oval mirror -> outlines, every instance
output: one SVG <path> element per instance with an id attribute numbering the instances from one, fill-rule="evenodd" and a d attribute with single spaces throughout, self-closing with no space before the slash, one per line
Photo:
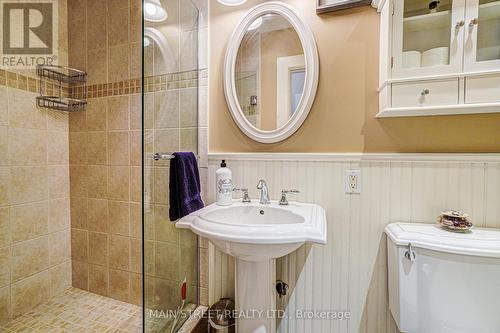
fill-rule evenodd
<path id="1" fill-rule="evenodd" d="M 272 143 L 284 140 L 298 130 L 307 117 L 314 100 L 318 83 L 319 69 L 318 55 L 313 35 L 292 7 L 280 2 L 266 2 L 251 9 L 242 19 L 235 29 L 229 42 L 225 60 L 224 77 L 224 87 L 226 99 L 233 118 L 241 130 L 249 137 L 259 142 Z"/>

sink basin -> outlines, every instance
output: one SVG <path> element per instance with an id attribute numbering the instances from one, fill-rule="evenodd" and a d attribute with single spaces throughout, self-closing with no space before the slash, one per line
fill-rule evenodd
<path id="1" fill-rule="evenodd" d="M 273 202 L 269 205 L 261 205 L 257 200 L 250 203 L 243 203 L 235 201 L 232 206 L 218 206 L 213 204 L 183 218 L 175 225 L 179 228 L 189 228 L 197 234 L 209 239 L 222 251 L 239 259 L 250 261 L 263 261 L 284 256 L 294 251 L 305 242 L 326 244 L 326 220 L 324 208 L 314 204 L 291 202 L 286 206 L 280 206 L 277 202 Z"/>
<path id="2" fill-rule="evenodd" d="M 237 331 L 245 333 L 267 333 L 276 332 L 276 319 L 268 315 L 277 313 L 269 310 L 275 310 L 276 288 L 275 259 L 286 255 L 294 251 L 306 242 L 325 244 L 327 231 L 325 210 L 320 206 L 315 204 L 292 202 L 285 206 L 281 206 L 273 200 L 270 205 L 261 205 L 257 200 L 246 204 L 235 200 L 231 206 L 219 206 L 212 204 L 179 220 L 175 226 L 179 228 L 189 228 L 195 233 L 208 239 L 218 248 L 225 253 L 235 257 L 236 300 L 236 309 L 241 313 L 251 313 L 255 316 L 244 316 L 237 319 Z"/>

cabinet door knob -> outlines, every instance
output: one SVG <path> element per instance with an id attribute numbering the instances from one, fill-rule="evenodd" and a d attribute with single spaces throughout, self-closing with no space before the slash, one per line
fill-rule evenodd
<path id="1" fill-rule="evenodd" d="M 423 89 L 421 93 L 422 96 L 428 95 L 430 92 L 430 90 L 428 89 Z"/>
<path id="2" fill-rule="evenodd" d="M 469 24 L 469 28 L 473 28 L 473 26 L 478 24 L 479 22 L 478 18 L 475 18 L 471 20 Z"/>

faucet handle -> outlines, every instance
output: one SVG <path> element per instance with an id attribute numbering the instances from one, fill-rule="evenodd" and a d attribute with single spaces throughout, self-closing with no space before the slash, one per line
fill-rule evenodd
<path id="1" fill-rule="evenodd" d="M 300 193 L 300 191 L 296 189 L 292 189 L 288 190 L 283 189 L 281 193 L 281 198 L 279 202 L 279 205 L 288 205 L 288 201 L 286 196 L 288 193 L 292 194 L 296 194 Z"/>
<path id="2" fill-rule="evenodd" d="M 247 188 L 233 188 L 233 192 L 237 192 L 241 191 L 243 193 L 242 200 L 243 203 L 250 203 L 251 201 L 250 197 L 249 196 L 249 192 L 248 194 L 249 189 Z"/>
<path id="3" fill-rule="evenodd" d="M 266 181 L 262 179 L 260 179 L 256 187 L 258 189 L 262 189 L 265 184 L 266 186 Z"/>

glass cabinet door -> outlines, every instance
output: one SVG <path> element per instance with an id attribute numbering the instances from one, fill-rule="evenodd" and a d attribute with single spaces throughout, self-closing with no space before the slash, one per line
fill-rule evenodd
<path id="1" fill-rule="evenodd" d="M 392 60 L 392 78 L 408 78 L 444 74 L 458 73 L 462 71 L 465 7 L 465 0 L 441 0 L 437 1 L 423 0 L 394 0 Z"/>
<path id="2" fill-rule="evenodd" d="M 465 52 L 465 71 L 496 70 L 500 70 L 500 0 L 468 0 L 467 5 Z"/>

